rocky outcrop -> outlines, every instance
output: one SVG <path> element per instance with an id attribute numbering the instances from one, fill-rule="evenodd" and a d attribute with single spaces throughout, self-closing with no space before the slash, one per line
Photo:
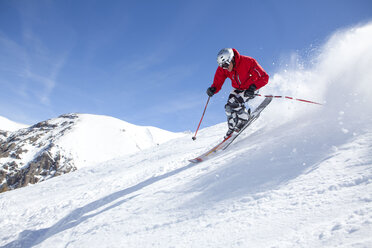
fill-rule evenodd
<path id="1" fill-rule="evenodd" d="M 8 132 L 0 130 L 0 144 L 4 141 L 5 141 L 8 135 Z"/>
<path id="2" fill-rule="evenodd" d="M 78 120 L 78 116 L 74 114 L 63 115 L 55 119 L 41 122 L 31 127 L 19 130 L 15 132 L 10 132 L 0 131 L 0 193 L 32 184 L 76 170 L 72 157 L 61 148 L 55 144 L 57 140 L 65 135 L 74 125 Z"/>

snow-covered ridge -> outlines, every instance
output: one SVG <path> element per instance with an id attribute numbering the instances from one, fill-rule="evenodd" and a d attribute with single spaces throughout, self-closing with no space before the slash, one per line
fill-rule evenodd
<path id="1" fill-rule="evenodd" d="M 10 120 L 4 117 L 0 116 L 0 130 L 5 131 L 15 131 L 24 128 L 28 127 L 28 125 L 18 123 Z"/>
<path id="2" fill-rule="evenodd" d="M 86 114 L 78 114 L 78 120 L 69 134 L 61 138 L 57 143 L 67 151 L 71 153 L 78 168 L 89 166 L 117 157 L 138 152 L 163 143 L 171 139 L 186 135 L 182 133 L 175 133 L 160 129 L 155 127 L 137 126 L 121 120 L 111 117 Z"/>
<path id="3" fill-rule="evenodd" d="M 66 114 L 59 117 L 38 123 L 31 127 L 4 134 L 1 139 L 0 154 L 0 191 L 4 191 L 28 185 L 30 183 L 40 182 L 52 177 L 70 172 L 83 167 L 90 166 L 120 156 L 130 154 L 156 146 L 169 140 L 184 135 L 170 132 L 153 127 L 144 127 L 136 126 L 112 117 L 83 114 Z"/>

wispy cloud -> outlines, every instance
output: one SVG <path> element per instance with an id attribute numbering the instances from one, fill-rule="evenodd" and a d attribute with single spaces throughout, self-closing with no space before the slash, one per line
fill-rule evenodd
<path id="1" fill-rule="evenodd" d="M 65 52 L 57 56 L 48 50 L 41 40 L 29 30 L 25 32 L 23 41 L 15 41 L 1 33 L 0 34 L 0 53 L 2 58 L 0 59 L 1 71 L 5 72 L 2 76 L 3 81 L 11 81 L 14 93 L 20 97 L 26 98 L 33 101 L 37 101 L 41 104 L 48 105 L 50 102 L 50 97 L 57 84 L 58 75 L 65 64 L 69 53 Z"/>

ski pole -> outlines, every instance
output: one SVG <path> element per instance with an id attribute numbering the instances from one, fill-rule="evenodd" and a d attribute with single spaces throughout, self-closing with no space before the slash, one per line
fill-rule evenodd
<path id="1" fill-rule="evenodd" d="M 323 104 L 307 100 L 294 98 L 295 97 L 283 96 L 279 96 L 267 95 L 255 94 L 255 96 L 267 97 L 278 98 L 283 98 L 293 100 L 295 100 L 308 103 L 320 105 L 324 105 Z"/>
<path id="2" fill-rule="evenodd" d="M 203 112 L 201 119 L 199 123 L 196 131 L 194 136 L 191 138 L 194 140 L 196 140 L 196 136 L 202 121 L 207 108 L 207 106 L 211 97 L 209 96 Z"/>

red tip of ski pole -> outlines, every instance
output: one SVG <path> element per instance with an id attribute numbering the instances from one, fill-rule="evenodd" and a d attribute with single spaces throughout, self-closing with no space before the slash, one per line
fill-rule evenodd
<path id="1" fill-rule="evenodd" d="M 196 138 L 195 135 L 194 137 L 193 135 L 192 140 L 194 140 L 195 142 Z"/>

